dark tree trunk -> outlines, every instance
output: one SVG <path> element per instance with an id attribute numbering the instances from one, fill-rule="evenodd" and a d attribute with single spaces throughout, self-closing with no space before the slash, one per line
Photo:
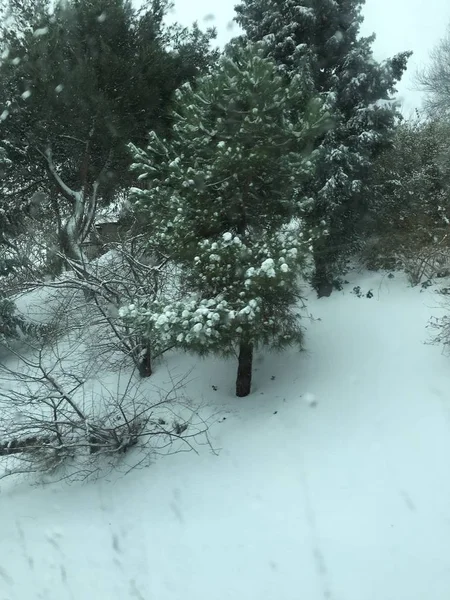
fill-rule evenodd
<path id="1" fill-rule="evenodd" d="M 240 397 L 244 397 L 250 394 L 251 388 L 252 373 L 253 353 L 253 344 L 245 341 L 242 341 L 239 348 L 238 367 L 236 383 L 236 396 Z"/>
<path id="2" fill-rule="evenodd" d="M 329 272 L 329 262 L 326 248 L 320 245 L 314 247 L 313 258 L 314 258 L 315 272 L 312 280 L 312 284 L 317 293 L 318 298 L 329 297 L 333 290 L 333 285 L 332 278 Z"/>
<path id="3" fill-rule="evenodd" d="M 152 372 L 151 353 L 148 347 L 145 349 L 145 352 L 138 365 L 138 369 L 140 377 L 144 378 L 152 376 Z"/>

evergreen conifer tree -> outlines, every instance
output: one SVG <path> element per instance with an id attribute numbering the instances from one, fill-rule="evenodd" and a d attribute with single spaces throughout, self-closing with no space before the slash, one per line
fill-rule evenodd
<path id="1" fill-rule="evenodd" d="M 314 244 L 315 273 L 313 282 L 319 296 L 331 294 L 333 278 L 339 274 L 351 253 L 358 245 L 360 219 L 367 209 L 367 187 L 368 175 L 373 159 L 388 143 L 398 114 L 396 105 L 391 100 L 397 83 L 404 72 L 410 53 L 404 52 L 382 63 L 375 62 L 371 48 L 374 37 L 358 37 L 362 19 L 361 10 L 364 0 L 243 0 L 236 8 L 238 24 L 245 30 L 245 38 L 251 42 L 265 40 L 281 71 L 291 77 L 298 73 L 308 73 L 310 89 L 324 100 L 335 125 L 318 138 L 316 147 L 320 155 L 315 179 L 311 183 L 310 194 L 313 199 L 305 215 L 311 226 L 320 227 L 327 235 L 316 237 Z"/>
<path id="2" fill-rule="evenodd" d="M 163 22 L 169 5 L 167 0 L 150 0 L 139 10 L 127 0 L 57 0 L 8 1 L 13 27 L 1 29 L 0 49 L 3 53 L 0 69 L 0 125 L 2 133 L 2 152 L 10 167 L 2 172 L 0 207 L 17 223 L 26 217 L 36 197 L 47 198 L 52 210 L 57 249 L 73 260 L 80 259 L 82 243 L 90 232 L 98 203 L 108 203 L 132 184 L 129 171 L 130 157 L 126 147 L 127 142 L 145 145 L 150 128 L 165 133 L 170 129 L 170 107 L 174 91 L 184 82 L 205 71 L 217 55 L 208 47 L 214 31 L 203 33 L 196 27 L 185 29 L 175 26 L 169 29 Z"/>
<path id="3" fill-rule="evenodd" d="M 265 44 L 234 48 L 232 57 L 224 55 L 215 71 L 197 81 L 195 89 L 188 83 L 178 93 L 173 132 L 170 140 L 153 135 L 146 151 L 131 146 L 135 159 L 134 170 L 148 182 L 149 190 L 133 189 L 132 194 L 136 210 L 148 226 L 152 244 L 167 252 L 182 267 L 191 296 L 186 301 L 163 306 L 144 306 L 137 304 L 122 310 L 122 316 L 151 335 L 162 338 L 165 346 L 171 343 L 187 350 L 205 353 L 238 354 L 237 396 L 250 394 L 253 352 L 255 346 L 268 345 L 278 348 L 301 341 L 302 333 L 295 307 L 299 292 L 299 272 L 308 251 L 309 239 L 298 218 L 308 201 L 302 186 L 314 171 L 314 158 L 309 151 L 312 141 L 327 121 L 321 104 L 310 97 L 300 74 L 286 82 L 266 53 Z"/>

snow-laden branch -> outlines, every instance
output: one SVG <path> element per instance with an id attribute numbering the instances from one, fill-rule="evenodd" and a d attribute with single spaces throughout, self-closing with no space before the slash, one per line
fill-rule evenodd
<path id="1" fill-rule="evenodd" d="M 196 445 L 207 445 L 212 450 L 208 435 L 208 429 L 214 415 L 203 418 L 199 411 L 192 408 L 183 393 L 186 375 L 171 384 L 168 390 L 142 391 L 130 371 L 124 389 L 119 374 L 116 392 L 98 381 L 92 402 L 87 402 L 85 380 L 81 380 L 71 389 L 69 383 L 74 376 L 58 360 L 58 370 L 39 350 L 37 359 L 20 364 L 20 373 L 0 367 L 1 386 L 0 391 L 0 478 L 23 473 L 45 472 L 59 478 L 58 468 L 65 463 L 64 477 L 77 480 L 97 473 L 105 462 L 98 459 L 102 456 L 110 456 L 109 467 L 119 466 L 119 457 L 139 445 L 139 453 L 133 463 L 136 467 L 156 453 L 170 453 L 197 449 Z"/>
<path id="2" fill-rule="evenodd" d="M 58 173 L 53 161 L 52 152 L 50 147 L 43 152 L 40 150 L 38 150 L 41 155 L 45 158 L 49 172 L 55 180 L 61 191 L 66 198 L 70 201 L 74 202 L 75 204 L 79 204 L 83 202 L 83 196 L 82 192 L 71 189 L 62 179 Z"/>
<path id="3" fill-rule="evenodd" d="M 87 210 L 85 208 L 85 214 L 81 223 L 80 238 L 82 242 L 87 238 L 94 222 L 97 208 L 98 196 L 98 191 L 103 177 L 112 161 L 113 153 L 112 149 L 111 149 L 107 158 L 94 183 Z"/>

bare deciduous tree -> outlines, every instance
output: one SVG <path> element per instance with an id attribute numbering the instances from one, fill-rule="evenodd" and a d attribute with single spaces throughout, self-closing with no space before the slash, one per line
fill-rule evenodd
<path id="1" fill-rule="evenodd" d="M 432 117 L 450 118 L 450 26 L 446 35 L 440 41 L 431 53 L 429 66 L 418 72 L 416 78 L 419 85 L 420 89 L 426 93 L 424 104 L 427 113 Z"/>
<path id="2" fill-rule="evenodd" d="M 194 450 L 198 444 L 210 444 L 208 436 L 209 419 L 203 418 L 198 408 L 192 406 L 183 393 L 186 376 L 175 380 L 171 378 L 168 389 L 144 389 L 132 374 L 117 377 L 115 387 L 91 378 L 93 373 L 86 373 L 83 361 L 74 359 L 81 356 L 78 347 L 62 348 L 28 344 L 19 350 L 6 347 L 8 360 L 0 360 L 0 478 L 21 473 L 45 473 L 57 478 L 78 479 L 101 473 L 105 467 L 118 466 L 120 457 L 134 447 L 140 450 L 131 464 L 131 468 L 149 460 L 154 454 Z"/>
<path id="3" fill-rule="evenodd" d="M 71 270 L 53 280 L 35 278 L 21 283 L 22 290 L 44 290 L 48 293 L 52 291 L 57 300 L 52 303 L 54 330 L 73 331 L 76 326 L 79 335 L 83 335 L 90 348 L 92 360 L 96 363 L 114 363 L 118 367 L 123 364 L 124 357 L 132 362 L 141 377 L 149 377 L 153 371 L 153 361 L 171 348 L 160 345 L 151 332 L 145 337 L 132 330 L 130 326 L 119 318 L 119 308 L 137 302 L 151 306 L 155 303 L 180 297 L 183 292 L 178 274 L 169 257 L 153 253 L 145 236 L 134 235 L 119 243 L 112 244 L 110 252 L 99 259 L 88 264 L 80 278 L 78 268 L 80 263 L 60 254 Z"/>

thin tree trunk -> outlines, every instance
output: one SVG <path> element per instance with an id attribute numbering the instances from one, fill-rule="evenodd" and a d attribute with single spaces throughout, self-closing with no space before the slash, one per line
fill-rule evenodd
<path id="1" fill-rule="evenodd" d="M 312 284 L 317 293 L 318 298 L 329 297 L 333 290 L 333 282 L 328 270 L 328 264 L 326 248 L 320 245 L 315 244 L 313 254 L 315 269 Z"/>
<path id="2" fill-rule="evenodd" d="M 251 391 L 252 372 L 253 360 L 253 344 L 246 339 L 242 339 L 240 343 L 238 361 L 238 366 L 236 382 L 236 397 L 245 397 L 249 395 Z M 247 212 L 245 202 L 248 195 L 249 186 L 251 182 L 250 176 L 245 183 L 241 203 L 241 218 L 237 230 L 240 235 L 244 236 L 247 228 Z"/>
<path id="3" fill-rule="evenodd" d="M 145 350 L 145 352 L 138 365 L 138 370 L 140 377 L 144 378 L 152 376 L 152 370 L 151 353 L 148 347 Z"/>
<path id="4" fill-rule="evenodd" d="M 239 351 L 237 376 L 236 383 L 236 396 L 240 397 L 244 397 L 250 394 L 251 388 L 252 373 L 253 353 L 253 344 L 243 340 L 240 345 Z"/>

